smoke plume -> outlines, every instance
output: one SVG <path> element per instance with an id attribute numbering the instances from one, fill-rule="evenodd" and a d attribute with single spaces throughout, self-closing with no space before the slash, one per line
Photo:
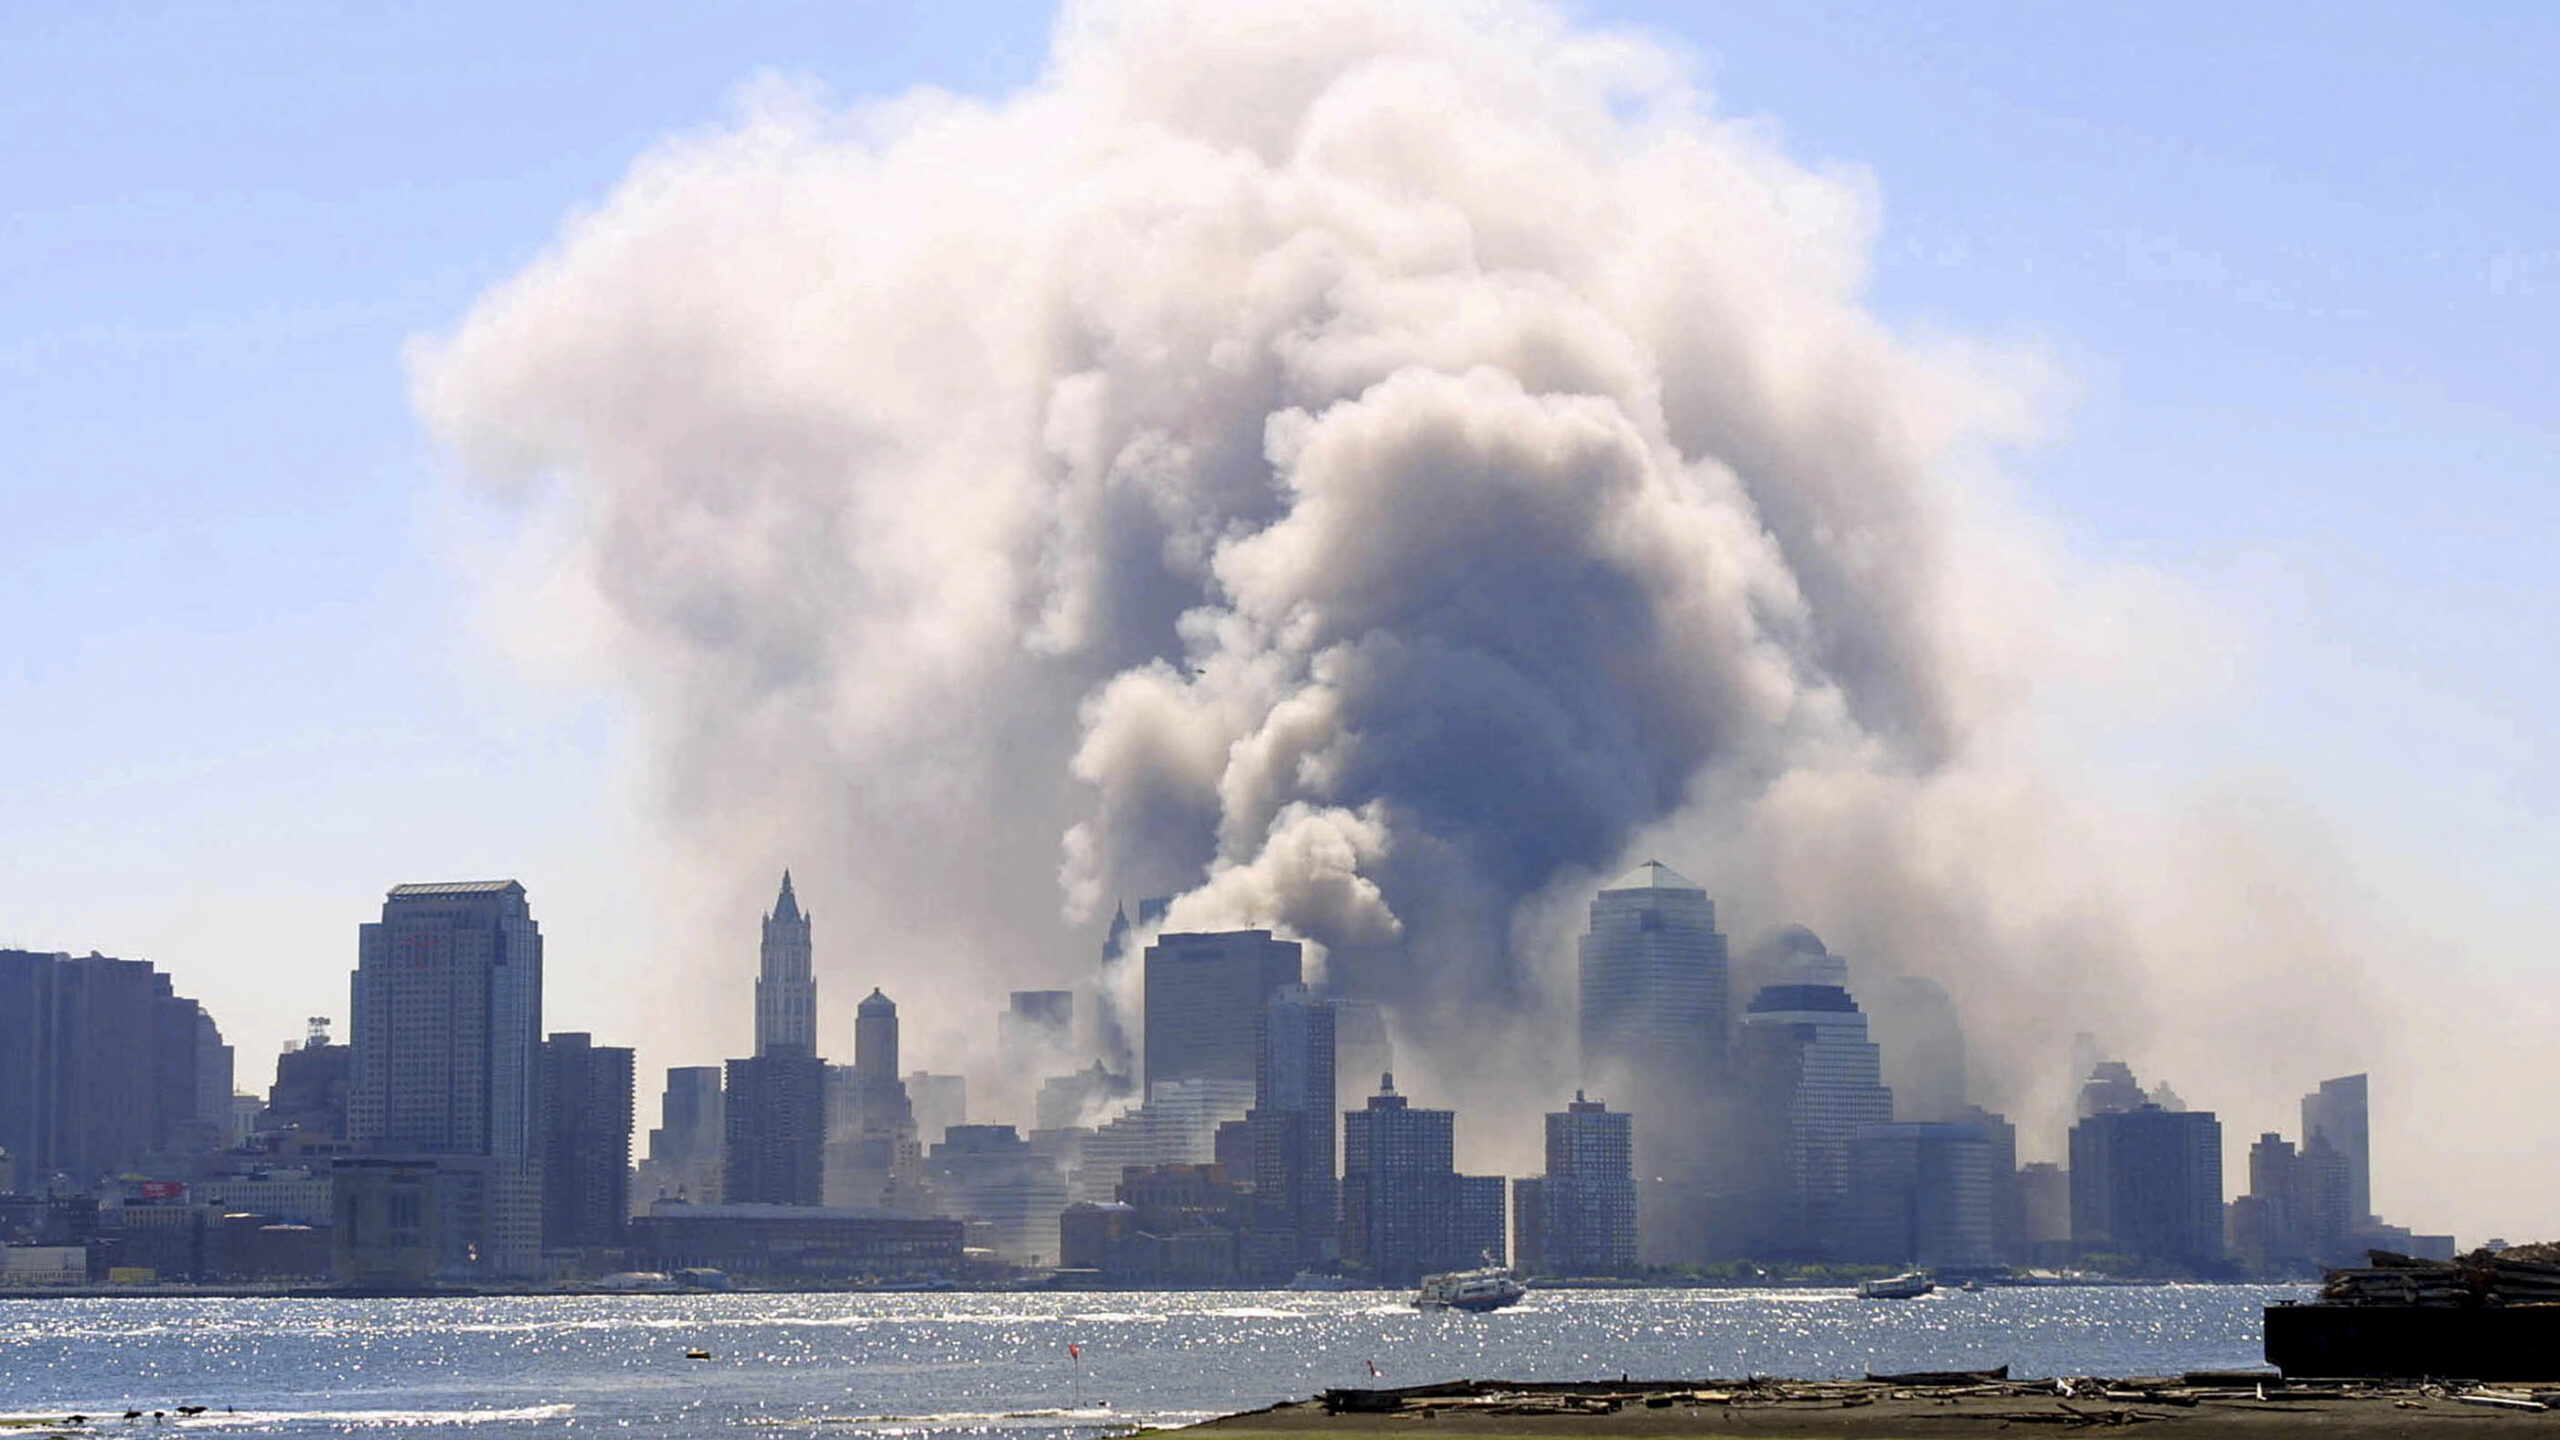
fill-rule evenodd
<path id="1" fill-rule="evenodd" d="M 1994 459 L 2035 432 L 2041 389 L 2027 358 L 1896 334 L 1861 299 L 1879 203 L 1862 173 L 1792 160 L 1768 125 L 1720 115 L 1678 55 L 1517 0 L 1439 6 L 1347 0 L 1099 0 L 1067 6 L 1040 81 L 996 102 L 926 92 L 843 108 L 778 81 L 752 88 L 733 121 L 661 144 L 542 258 L 414 356 L 417 403 L 430 430 L 479 481 L 536 509 L 510 623 L 549 626 L 645 719 L 649 793 L 725 930 L 680 937 L 684 955 L 722 957 L 698 1004 L 731 1006 L 753 953 L 740 917 L 791 863 L 821 920 L 821 968 L 839 993 L 887 983 L 917 1027 L 911 1055 L 983 1043 L 1004 988 L 1085 982 L 1115 900 L 1171 893 L 1176 928 L 1269 925 L 1310 941 L 1336 991 L 1384 1000 L 1439 1098 L 1553 1103 L 1570 1074 L 1570 938 L 1592 883 L 1653 848 L 1717 892 L 1734 931 L 1803 918 L 1861 965 L 1940 978 L 1978 1031 L 2028 1023 L 2018 1060 L 1981 1065 L 1988 1099 L 2054 1085 L 2066 1031 L 2033 1011 L 2099 1004 L 2130 1047 L 2163 999 L 2142 977 L 2206 957 L 2128 916 L 2155 895 L 2115 884 L 2116 844 L 2038 763 L 2039 697 L 2111 668 L 2174 664 L 2177 600 L 2144 580 L 2081 570 L 2003 495 Z M 1487 1035 L 1520 1046 L 1480 1068 Z"/>

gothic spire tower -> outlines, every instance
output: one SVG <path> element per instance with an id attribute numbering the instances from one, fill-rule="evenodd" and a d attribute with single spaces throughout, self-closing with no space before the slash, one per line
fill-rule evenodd
<path id="1" fill-rule="evenodd" d="M 779 1046 L 793 1047 L 801 1055 L 815 1056 L 815 987 L 812 966 L 811 920 L 800 909 L 786 869 L 775 909 L 763 919 L 760 972 L 756 983 L 755 1054 L 770 1055 Z"/>

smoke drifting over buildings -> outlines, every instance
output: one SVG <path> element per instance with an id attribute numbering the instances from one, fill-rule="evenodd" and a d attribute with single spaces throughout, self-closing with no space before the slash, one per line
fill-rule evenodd
<path id="1" fill-rule="evenodd" d="M 1940 980 L 1966 1015 L 1977 1085 L 1992 1101 L 2065 1072 L 2028 1010 L 2104 1011 L 2122 1032 L 2178 990 L 2157 976 L 2244 947 L 2275 984 L 2304 964 L 2291 933 L 2194 937 L 2235 904 L 2225 893 L 2132 921 L 2168 880 L 2117 891 L 2110 847 L 2021 755 L 2034 682 L 2093 648 L 2142 664 L 2140 626 L 2081 637 L 2115 602 L 1999 502 L 1985 456 L 2030 432 L 2034 398 L 1982 349 L 1902 340 L 1860 298 L 1878 206 L 1863 176 L 1791 160 L 1767 127 L 1718 115 L 1678 59 L 1638 38 L 1585 32 L 1536 4 L 1132 3 L 1069 5 L 1041 81 L 998 103 L 924 93 L 844 111 L 780 84 L 754 91 L 733 123 L 663 144 L 544 257 L 414 357 L 419 410 L 469 473 L 538 512 L 498 604 L 635 698 L 677 862 L 741 913 L 785 858 L 871 975 L 891 974 L 928 1035 L 976 1036 L 987 994 L 1079 984 L 1115 899 L 1171 894 L 1170 930 L 1266 929 L 1307 942 L 1311 981 L 1389 1007 L 1405 1069 L 1531 1112 L 1571 1086 L 1574 935 L 1593 887 L 1649 849 L 1686 858 L 1744 935 L 1802 918 L 1860 965 Z M 682 956 L 724 953 L 734 922 L 685 940 Z"/>

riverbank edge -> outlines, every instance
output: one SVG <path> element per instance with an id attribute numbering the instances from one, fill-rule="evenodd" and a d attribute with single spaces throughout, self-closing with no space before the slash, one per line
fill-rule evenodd
<path id="1" fill-rule="evenodd" d="M 1394 1389 L 1340 1390 L 1184 1427 L 1223 1440 L 1424 1432 L 1443 1440 L 1472 1436 L 1598 1440 L 1664 1440 L 1693 1435 L 1900 1437 L 1964 1440 L 2027 1428 L 2164 1427 L 2183 1440 L 2254 1440 L 2316 1428 L 2324 1436 L 2376 1437 L 2418 1435 L 2447 1426 L 2560 1436 L 2560 1386 L 2487 1385 L 2466 1381 L 2316 1381 L 2251 1371 L 2151 1377 L 2015 1380 L 1998 1373 L 1876 1377 L 1853 1381 L 1715 1380 L 1586 1382 L 1458 1381 Z"/>

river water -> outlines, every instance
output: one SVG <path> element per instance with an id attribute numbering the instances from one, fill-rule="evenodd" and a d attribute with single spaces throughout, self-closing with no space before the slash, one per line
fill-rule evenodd
<path id="1" fill-rule="evenodd" d="M 1549 1379 L 1741 1376 L 1852 1377 L 1862 1372 L 2010 1366 L 2017 1375 L 2154 1374 L 2260 1364 L 2261 1307 L 2308 1294 L 2302 1287 L 2175 1286 L 1952 1291 L 1913 1301 L 1862 1302 L 1846 1291 L 1552 1291 L 1498 1314 L 1419 1313 L 1389 1293 L 1182 1292 L 1045 1294 L 596 1296 L 416 1300 L 130 1299 L 0 1301 L 0 1418 L 90 1414 L 105 1433 L 187 1431 L 324 1436 L 424 1429 L 481 1437 L 607 1433 L 633 1437 L 810 1435 L 1085 1440 L 1146 1424 L 1176 1424 L 1346 1385 L 1492 1376 Z M 166 1424 L 118 1419 L 127 1409 L 171 1411 Z M 180 1404 L 210 1407 L 192 1420 L 174 1415 Z"/>

